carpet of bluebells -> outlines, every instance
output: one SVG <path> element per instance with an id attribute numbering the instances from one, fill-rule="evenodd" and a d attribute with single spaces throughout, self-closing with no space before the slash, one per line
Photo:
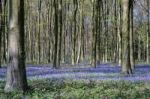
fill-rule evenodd
<path id="1" fill-rule="evenodd" d="M 75 68 L 71 68 L 53 69 L 51 66 L 47 65 L 37 65 L 39 66 L 27 65 L 26 71 L 27 69 L 27 75 L 28 79 L 32 80 L 37 79 L 43 79 L 48 78 L 53 79 L 80 79 L 87 80 L 85 79 L 96 80 L 113 80 L 118 81 L 122 80 L 133 81 L 150 81 L 150 66 L 146 65 L 136 65 L 136 66 L 135 70 L 134 70 L 132 75 L 125 75 L 121 74 L 121 67 L 112 65 L 110 64 L 104 64 L 97 66 L 97 68 L 88 67 L 84 68 L 85 67 Z M 0 80 L 5 80 L 6 72 L 6 67 L 2 67 L 4 68 L 0 68 Z"/>
<path id="2" fill-rule="evenodd" d="M 0 71 L 0 99 L 150 99 L 150 70 L 150 66 L 146 65 L 136 65 L 136 67 L 134 71 L 134 74 L 130 75 L 125 75 L 121 74 L 121 67 L 112 65 L 113 64 L 105 64 L 101 65 L 96 67 L 98 68 L 84 67 L 67 68 L 57 69 L 53 69 L 52 66 L 48 65 L 33 65 L 27 65 L 27 71 L 28 83 L 30 87 L 30 90 L 25 93 L 19 92 L 5 93 L 4 90 L 5 83 L 6 67 L 1 68 Z"/>

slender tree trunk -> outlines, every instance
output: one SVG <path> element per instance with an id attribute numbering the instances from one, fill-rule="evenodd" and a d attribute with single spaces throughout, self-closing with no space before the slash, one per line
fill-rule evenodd
<path id="1" fill-rule="evenodd" d="M 122 64 L 122 6 L 121 1 L 119 4 L 120 8 L 120 12 L 119 21 L 120 19 L 119 25 L 120 25 L 118 29 L 119 29 L 118 32 L 118 42 L 119 40 L 118 44 L 119 48 L 118 51 L 119 51 L 118 62 L 120 67 Z"/>
<path id="2" fill-rule="evenodd" d="M 149 62 L 149 38 L 150 34 L 149 31 L 150 33 L 149 24 L 149 16 L 150 18 L 149 13 L 149 0 L 147 0 L 147 18 L 148 24 L 147 37 L 147 56 L 146 60 L 148 64 Z"/>
<path id="3" fill-rule="evenodd" d="M 130 52 L 129 39 L 130 34 L 129 36 L 129 34 L 130 30 L 129 32 L 130 27 L 129 14 L 130 16 L 129 11 L 129 7 L 128 9 L 129 5 L 129 0 L 122 0 L 123 8 L 123 26 L 122 30 L 123 34 L 123 61 L 122 72 L 126 74 L 131 74 L 132 72 L 130 58 Z"/>
<path id="4" fill-rule="evenodd" d="M 63 10 L 62 6 L 63 8 L 62 2 L 63 4 L 62 0 L 58 1 L 61 3 L 59 3 L 60 7 L 59 11 L 60 15 L 59 14 L 60 20 L 59 19 L 60 23 L 60 29 L 59 38 L 60 36 L 59 41 L 59 54 L 58 59 L 59 57 L 58 64 L 60 67 L 60 63 L 62 59 L 62 40 L 63 26 L 63 18 L 62 13 L 63 15 L 62 8 Z"/>
<path id="5" fill-rule="evenodd" d="M 102 4 L 103 4 L 102 0 L 101 0 L 97 1 L 97 2 L 99 6 L 98 7 L 98 28 L 99 26 L 98 31 L 98 64 L 100 64 L 101 60 L 101 54 L 102 56 L 101 51 L 101 39 L 102 25 L 102 12 L 101 14 L 102 10 L 101 12 L 102 8 Z"/>
<path id="6" fill-rule="evenodd" d="M 97 35 L 96 30 L 96 23 L 94 22 L 97 22 L 96 13 L 97 13 L 96 9 L 97 11 L 96 7 L 97 9 L 97 4 L 95 8 L 95 5 L 96 3 L 95 2 L 97 1 L 93 0 L 93 27 L 92 31 L 93 33 L 92 46 L 92 64 L 96 69 L 97 61 L 96 48 Z"/>
<path id="7" fill-rule="evenodd" d="M 51 38 L 52 34 L 51 36 L 51 22 L 52 20 L 50 14 L 53 15 L 51 14 L 52 12 L 52 7 L 49 5 L 51 5 L 49 1 L 47 5 L 48 9 L 47 14 L 47 18 L 48 24 L 47 22 L 48 25 L 47 32 L 49 36 L 49 37 L 50 39 Z M 51 40 L 49 39 L 48 42 L 48 55 L 47 60 L 48 58 L 48 63 L 52 62 L 51 61 Z"/>
<path id="8" fill-rule="evenodd" d="M 41 0 L 38 0 L 38 62 L 40 65 L 41 61 Z"/>
<path id="9" fill-rule="evenodd" d="M 130 11 L 130 32 L 129 37 L 130 35 L 130 41 L 129 39 L 130 43 L 130 58 L 131 64 L 131 68 L 134 69 L 134 63 L 133 50 L 133 0 L 131 0 L 129 1 Z"/>
<path id="10" fill-rule="evenodd" d="M 108 39 L 107 41 L 108 33 L 108 21 L 105 21 L 105 63 L 109 62 L 108 61 Z M 105 16 L 105 20 L 108 20 L 109 12 L 107 1 L 105 1 L 105 8 L 106 12 Z"/>
<path id="11" fill-rule="evenodd" d="M 74 65 L 76 62 L 76 57 L 77 57 L 76 53 L 76 49 L 77 35 L 77 19 L 76 21 L 77 16 L 78 6 L 78 1 L 77 0 L 73 0 L 74 8 L 74 29 L 73 38 L 73 42 L 72 55 L 72 64 Z"/>
<path id="12" fill-rule="evenodd" d="M 82 32 L 83 22 L 83 10 L 82 6 L 83 0 L 81 3 L 81 8 L 79 8 L 80 19 L 79 28 L 78 41 L 78 45 L 77 56 L 76 63 L 78 64 L 83 56 L 83 45 L 84 47 L 83 43 L 84 39 L 82 36 L 84 35 L 82 35 L 83 31 Z"/>
<path id="13" fill-rule="evenodd" d="M 58 33 L 59 35 L 58 31 L 59 33 L 58 28 L 58 0 L 54 0 L 54 4 L 55 14 L 55 23 L 54 27 L 55 37 L 55 43 L 54 47 L 55 45 L 54 56 L 53 67 L 56 68 L 58 68 L 58 35 L 59 37 Z"/>
<path id="14" fill-rule="evenodd" d="M 138 36 L 138 60 L 140 63 L 141 59 L 141 38 L 139 34 Z"/>
<path id="15" fill-rule="evenodd" d="M 115 7 L 114 16 L 115 16 L 114 20 L 115 20 L 114 24 L 115 26 L 114 31 L 115 35 L 114 33 L 115 36 L 113 37 L 117 40 L 115 40 L 115 45 L 116 45 L 113 51 L 114 55 L 113 54 L 114 58 L 114 60 L 113 58 L 115 64 L 117 61 L 117 57 L 118 59 L 117 55 L 120 56 L 116 53 L 118 53 L 118 44 L 119 46 L 118 41 L 119 43 L 118 38 L 118 18 L 119 20 L 118 15 L 117 10 L 118 12 L 117 7 L 118 3 L 117 0 L 113 1 L 115 2 Z"/>
<path id="16" fill-rule="evenodd" d="M 3 26 L 2 21 L 2 1 L 0 0 L 0 68 L 1 66 L 2 57 L 1 59 L 2 55 L 2 51 L 1 49 L 2 47 L 1 48 L 2 38 L 2 24 Z"/>

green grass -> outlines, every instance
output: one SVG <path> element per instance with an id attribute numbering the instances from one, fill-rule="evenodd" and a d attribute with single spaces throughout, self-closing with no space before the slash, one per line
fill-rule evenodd
<path id="1" fill-rule="evenodd" d="M 0 82 L 0 99 L 19 99 L 23 97 L 23 96 L 27 98 L 28 99 L 150 99 L 150 83 L 146 82 L 137 82 L 119 81 L 98 81 L 80 80 L 55 80 L 45 79 L 43 80 L 39 80 L 29 81 L 29 84 L 31 88 L 31 90 L 30 90 L 23 95 L 22 93 L 4 93 L 3 89 L 4 87 L 5 82 Z"/>

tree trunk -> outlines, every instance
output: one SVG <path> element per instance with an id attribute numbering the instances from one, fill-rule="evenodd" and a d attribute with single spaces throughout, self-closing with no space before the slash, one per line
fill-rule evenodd
<path id="1" fill-rule="evenodd" d="M 10 15 L 9 24 L 9 37 L 8 41 L 9 43 L 8 47 L 9 57 L 9 65 L 7 69 L 7 77 L 6 81 L 5 92 L 20 91 L 26 91 L 27 89 L 27 79 L 26 75 L 25 62 L 24 39 L 24 1 L 22 0 L 10 0 L 9 3 L 10 8 L 9 11 Z"/>
<path id="2" fill-rule="evenodd" d="M 149 62 L 149 34 L 150 36 L 149 31 L 150 33 L 149 24 L 149 0 L 147 0 L 147 13 L 148 11 L 147 16 L 148 25 L 146 26 L 148 26 L 147 35 L 147 56 L 146 59 L 148 64 Z"/>
<path id="3" fill-rule="evenodd" d="M 74 8 L 74 19 L 73 17 L 74 25 L 74 31 L 73 32 L 75 33 L 72 34 L 73 38 L 73 42 L 72 55 L 72 64 L 73 66 L 76 62 L 77 55 L 76 54 L 76 50 L 77 36 L 77 22 L 76 18 L 77 18 L 78 4 L 78 0 L 73 0 Z"/>
<path id="4" fill-rule="evenodd" d="M 0 0 L 0 66 L 1 68 L 1 63 L 2 57 L 1 59 L 2 56 L 2 52 L 1 50 L 2 46 L 1 48 L 2 38 L 2 14 L 1 16 L 2 12 L 2 1 Z"/>
<path id="5" fill-rule="evenodd" d="M 62 14 L 63 14 L 62 10 L 63 10 L 62 6 L 63 8 L 62 2 L 63 4 L 62 0 L 60 0 L 59 6 L 60 6 L 59 12 L 60 16 L 59 14 L 60 21 L 59 19 L 60 26 L 59 30 L 60 28 L 59 38 L 60 36 L 59 41 L 59 54 L 58 59 L 59 57 L 58 62 L 59 67 L 60 65 L 60 63 L 62 59 L 62 40 L 63 26 L 63 18 L 62 20 L 63 16 Z"/>
<path id="6" fill-rule="evenodd" d="M 140 63 L 141 59 L 141 38 L 139 34 L 138 36 L 138 60 Z"/>
<path id="7" fill-rule="evenodd" d="M 58 0 L 54 0 L 54 4 L 55 14 L 55 23 L 54 27 L 55 37 L 55 43 L 54 47 L 55 45 L 54 56 L 53 67 L 56 68 L 58 68 L 58 35 L 59 37 L 58 33 L 59 35 L 58 31 L 59 33 L 58 28 Z"/>
<path id="8" fill-rule="evenodd" d="M 118 29 L 119 29 L 118 32 L 118 47 L 119 45 L 118 52 L 119 50 L 118 54 L 119 52 L 118 61 L 120 67 L 122 64 L 122 5 L 120 1 L 119 7 L 120 5 L 120 10 L 119 21 L 120 19 L 119 25 L 120 25 Z"/>
<path id="9" fill-rule="evenodd" d="M 128 26 L 130 26 L 129 15 L 129 7 L 128 9 L 129 5 L 129 0 L 122 0 L 123 8 L 123 25 L 122 29 L 123 35 L 123 43 L 122 41 L 123 45 L 123 59 L 122 57 L 123 61 L 122 72 L 126 74 L 128 74 L 132 73 L 131 65 L 130 58 L 130 52 L 129 39 L 130 34 L 129 36 L 129 34 L 130 30 L 129 32 L 130 27 Z"/>
<path id="10" fill-rule="evenodd" d="M 41 0 L 38 0 L 38 62 L 40 65 L 41 61 Z"/>
<path id="11" fill-rule="evenodd" d="M 92 15 L 93 19 L 93 26 L 92 29 L 93 35 L 92 39 L 93 37 L 92 42 L 92 67 L 93 65 L 96 69 L 97 61 L 97 59 L 96 50 L 97 52 L 96 47 L 97 36 L 96 29 L 96 23 L 94 22 L 97 22 L 96 13 L 97 13 L 96 8 L 98 7 L 95 7 L 96 2 L 97 1 L 93 0 L 93 17 Z M 96 4 L 96 6 L 97 6 L 97 5 Z"/>
<path id="12" fill-rule="evenodd" d="M 130 43 L 130 55 L 131 67 L 132 69 L 136 68 L 134 67 L 134 63 L 133 50 L 133 1 L 131 0 L 129 1 L 130 11 L 130 32 L 129 37 L 130 35 L 130 41 L 129 39 Z"/>

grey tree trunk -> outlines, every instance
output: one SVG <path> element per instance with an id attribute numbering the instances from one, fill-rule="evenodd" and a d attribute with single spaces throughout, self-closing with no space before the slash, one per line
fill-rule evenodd
<path id="1" fill-rule="evenodd" d="M 133 1 L 131 1 L 133 0 L 129 1 L 130 11 L 130 35 L 129 33 L 130 37 L 130 41 L 129 39 L 130 43 L 130 54 L 131 68 L 134 69 L 135 68 L 134 63 L 134 59 L 133 52 L 134 54 L 133 49 Z"/>
<path id="2" fill-rule="evenodd" d="M 122 57 L 123 61 L 122 72 L 126 74 L 131 74 L 132 72 L 130 58 L 130 43 L 129 45 L 130 41 L 129 43 L 130 37 L 130 32 L 129 34 L 130 30 L 130 21 L 129 20 L 130 14 L 128 6 L 129 8 L 129 0 L 122 0 L 123 8 L 123 22 L 122 31 L 123 35 L 122 33 L 123 38 L 123 42 L 122 40 L 123 46 L 123 57 L 122 55 L 123 59 Z"/>
<path id="3" fill-rule="evenodd" d="M 9 22 L 9 35 L 8 42 L 9 42 L 8 46 L 9 58 L 9 62 L 7 70 L 7 76 L 5 88 L 5 92 L 20 91 L 26 91 L 28 87 L 27 82 L 26 71 L 25 66 L 25 62 L 24 39 L 24 1 L 22 0 L 9 0 L 9 13 L 10 17 Z"/>
<path id="4" fill-rule="evenodd" d="M 148 64 L 149 62 L 149 57 L 150 59 L 149 54 L 149 37 L 150 33 L 148 32 L 150 32 L 149 25 L 149 0 L 147 0 L 147 17 L 148 25 L 147 24 L 148 28 L 147 32 L 148 30 L 147 35 L 147 51 L 146 55 L 147 53 L 146 60 Z"/>
<path id="5" fill-rule="evenodd" d="M 58 0 L 54 0 L 54 4 L 55 16 L 55 23 L 54 28 L 55 38 L 55 42 L 54 46 L 55 50 L 54 51 L 54 55 L 53 66 L 54 68 L 58 68 L 58 41 L 59 37 L 58 39 L 59 33 L 58 28 L 59 24 L 58 23 L 59 19 L 58 21 L 59 16 L 58 15 L 58 9 L 59 11 L 58 7 L 59 5 L 58 4 Z"/>
<path id="6" fill-rule="evenodd" d="M 1 60 L 2 60 L 1 56 L 2 54 L 1 49 L 2 37 L 2 15 L 0 15 L 0 68 L 1 66 Z M 0 0 L 0 14 L 2 14 L 2 1 Z"/>
<path id="7" fill-rule="evenodd" d="M 41 0 L 38 0 L 38 26 L 39 24 L 38 31 L 38 62 L 40 65 L 41 61 L 41 24 L 40 26 L 41 22 Z"/>

